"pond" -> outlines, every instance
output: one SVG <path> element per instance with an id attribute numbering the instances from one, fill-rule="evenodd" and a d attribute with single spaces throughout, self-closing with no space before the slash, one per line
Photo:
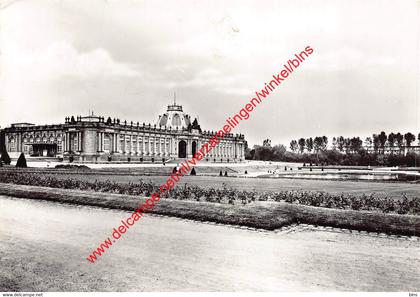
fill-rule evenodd
<path id="1" fill-rule="evenodd" d="M 285 178 L 308 179 L 336 180 L 363 180 L 370 181 L 368 180 L 379 181 L 411 181 L 416 180 L 416 176 L 414 176 L 402 173 L 388 173 L 367 171 L 359 172 L 324 172 L 292 173 L 264 175 L 263 177 L 272 178 Z"/>

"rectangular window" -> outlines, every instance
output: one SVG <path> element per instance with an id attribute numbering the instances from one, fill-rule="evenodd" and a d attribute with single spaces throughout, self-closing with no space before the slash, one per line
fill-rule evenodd
<path id="1" fill-rule="evenodd" d="M 105 136 L 104 139 L 104 150 L 105 152 L 109 152 L 110 151 L 111 143 L 110 145 L 111 140 L 110 142 L 110 138 L 109 136 Z"/>
<path id="2" fill-rule="evenodd" d="M 13 138 L 10 142 L 10 151 L 15 151 L 16 148 L 15 141 Z"/>

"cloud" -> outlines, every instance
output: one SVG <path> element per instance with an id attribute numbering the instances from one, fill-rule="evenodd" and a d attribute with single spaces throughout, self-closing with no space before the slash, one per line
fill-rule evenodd
<path id="1" fill-rule="evenodd" d="M 73 46 L 67 42 L 61 41 L 49 44 L 46 48 L 36 50 L 23 48 L 18 46 L 8 45 L 3 51 L 2 63 L 3 79 L 9 82 L 17 81 L 32 82 L 46 82 L 59 79 L 63 77 L 91 78 L 96 76 L 103 77 L 130 77 L 143 76 L 140 71 L 127 64 L 116 62 L 105 49 L 99 48 L 86 52 L 80 52 Z"/>

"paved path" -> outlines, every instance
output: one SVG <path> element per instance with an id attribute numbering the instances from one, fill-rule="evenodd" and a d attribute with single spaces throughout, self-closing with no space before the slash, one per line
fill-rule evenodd
<path id="1" fill-rule="evenodd" d="M 84 258 L 102 241 L 109 236 L 112 230 L 127 213 L 118 211 L 6 197 L 2 196 L 0 202 L 0 291 L 155 291 L 221 291 L 340 290 L 387 291 L 420 291 L 420 241 L 415 237 L 392 237 L 381 235 L 374 236 L 364 233 L 354 233 L 344 230 L 339 231 L 329 228 L 319 229 L 303 225 L 272 232 L 263 232 L 156 216 L 148 216 L 133 228 L 102 257 L 93 265 Z"/>

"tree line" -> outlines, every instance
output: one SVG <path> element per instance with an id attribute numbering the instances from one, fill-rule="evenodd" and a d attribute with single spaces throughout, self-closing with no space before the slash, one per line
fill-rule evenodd
<path id="1" fill-rule="evenodd" d="M 391 132 L 387 135 L 384 131 L 364 139 L 364 142 L 359 136 L 351 137 L 342 137 L 344 136 L 333 137 L 330 144 L 327 136 L 321 136 L 306 138 L 301 138 L 290 141 L 289 150 L 282 144 L 272 146 L 269 139 L 264 140 L 263 145 L 255 145 L 252 149 L 246 148 L 246 158 L 253 160 L 302 162 L 318 164 L 333 165 L 355 165 L 388 166 L 416 166 L 420 161 L 420 155 L 412 148 L 415 144 L 416 138 L 415 134 L 409 132 L 404 134 Z M 420 143 L 420 132 L 417 137 Z"/>

